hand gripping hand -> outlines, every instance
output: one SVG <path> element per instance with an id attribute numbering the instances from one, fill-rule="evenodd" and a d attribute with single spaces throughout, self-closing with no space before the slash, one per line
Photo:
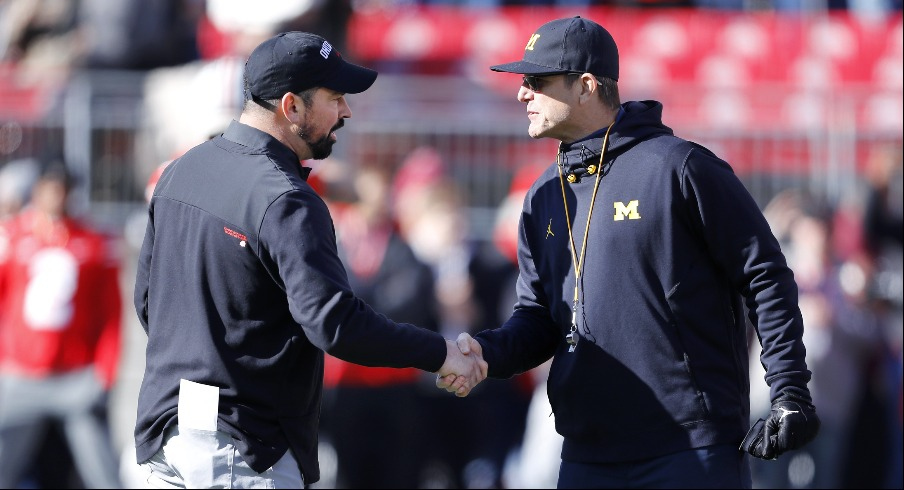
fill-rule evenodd
<path id="1" fill-rule="evenodd" d="M 487 378 L 488 365 L 482 356 L 482 346 L 467 333 L 463 331 L 455 342 L 447 340 L 447 346 L 450 350 L 447 354 L 446 362 L 437 374 L 436 386 L 449 392 L 453 392 L 459 397 L 465 397 L 480 382 Z M 456 371 L 450 366 L 450 362 L 454 362 L 455 358 L 463 358 L 475 364 L 476 372 L 471 370 L 471 376 L 466 375 L 464 371 Z"/>
<path id="2" fill-rule="evenodd" d="M 784 452 L 802 447 L 816 437 L 820 426 L 820 421 L 812 404 L 802 396 L 784 391 L 772 404 L 770 415 L 766 420 L 760 419 L 749 430 L 740 448 L 754 456 L 763 459 L 775 459 Z"/>
<path id="3" fill-rule="evenodd" d="M 453 392 L 459 397 L 467 396 L 473 388 L 487 377 L 488 365 L 483 359 L 481 345 L 466 333 L 462 333 L 456 342 L 446 339 L 447 351 L 446 361 L 437 373 L 436 384 L 438 388 L 444 389 L 449 392 Z"/>

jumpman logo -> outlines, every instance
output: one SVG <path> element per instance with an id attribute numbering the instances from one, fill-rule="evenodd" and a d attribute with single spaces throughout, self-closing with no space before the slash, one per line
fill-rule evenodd
<path id="1" fill-rule="evenodd" d="M 782 411 L 782 413 L 780 417 L 779 422 L 781 422 L 785 416 L 796 413 L 800 413 L 797 411 L 788 410 L 782 407 L 778 407 L 778 409 Z"/>
<path id="2" fill-rule="evenodd" d="M 551 236 L 555 236 L 555 235 L 551 228 L 552 223 L 552 219 L 550 218 L 546 233 L 546 239 L 550 238 L 548 237 Z"/>

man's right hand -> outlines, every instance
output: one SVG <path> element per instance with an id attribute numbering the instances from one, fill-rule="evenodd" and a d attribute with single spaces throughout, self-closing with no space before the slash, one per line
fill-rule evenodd
<path id="1" fill-rule="evenodd" d="M 476 385 L 487 377 L 488 365 L 482 356 L 482 349 L 479 343 L 464 331 L 459 336 L 456 342 L 446 339 L 447 355 L 445 363 L 437 374 L 436 386 L 449 392 L 453 392 L 459 397 L 467 396 Z"/>

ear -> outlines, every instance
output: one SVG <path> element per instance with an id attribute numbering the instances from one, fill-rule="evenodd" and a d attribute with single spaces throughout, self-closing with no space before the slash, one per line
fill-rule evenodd
<path id="1" fill-rule="evenodd" d="M 597 79 L 592 75 L 588 73 L 584 73 L 577 82 L 581 88 L 579 96 L 582 103 L 597 97 L 596 92 L 598 90 L 599 86 Z"/>
<path id="2" fill-rule="evenodd" d="M 285 118 L 292 123 L 297 124 L 303 120 L 303 118 L 305 107 L 300 98 L 291 92 L 287 92 L 282 97 L 280 101 L 280 109 Z"/>

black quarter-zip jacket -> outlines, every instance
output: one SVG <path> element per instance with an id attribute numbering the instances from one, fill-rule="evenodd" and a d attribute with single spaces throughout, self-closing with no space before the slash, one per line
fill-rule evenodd
<path id="1" fill-rule="evenodd" d="M 270 467 L 291 447 L 307 484 L 318 482 L 317 436 L 321 405 L 324 351 L 347 361 L 369 366 L 414 367 L 435 373 L 442 366 L 446 355 L 445 341 L 439 333 L 407 324 L 398 324 L 378 313 L 351 292 L 345 270 L 337 254 L 334 226 L 326 204 L 305 181 L 308 171 L 290 149 L 266 133 L 233 120 L 225 133 L 195 147 L 167 167 L 156 187 L 149 208 L 149 219 L 138 263 L 134 296 L 137 315 L 148 336 L 145 374 L 140 389 L 135 436 L 138 463 L 148 460 L 161 447 L 163 430 L 176 423 L 180 378 L 219 387 L 218 430 L 231 434 L 243 458 L 259 473 Z"/>
<path id="2" fill-rule="evenodd" d="M 558 432 L 564 436 L 563 460 L 596 463 L 632 461 L 719 443 L 740 444 L 749 425 L 749 378 L 744 301 L 763 348 L 762 358 L 772 395 L 791 387 L 806 392 L 810 374 L 806 365 L 796 283 L 780 248 L 758 206 L 728 164 L 703 147 L 677 137 L 661 121 L 662 105 L 655 101 L 623 103 L 622 114 L 610 132 L 584 254 L 576 312 L 579 341 L 571 353 L 565 340 L 571 326 L 575 273 L 558 165 L 553 163 L 533 185 L 525 197 L 520 225 L 518 297 L 512 316 L 503 326 L 477 334 L 492 377 L 508 377 L 528 370 L 554 356 L 548 380 L 548 392 Z M 578 174 L 576 183 L 563 183 L 576 254 L 579 258 L 597 174 L 587 172 L 590 165 L 599 165 L 605 128 L 586 139 L 559 148 L 563 175 Z"/>

